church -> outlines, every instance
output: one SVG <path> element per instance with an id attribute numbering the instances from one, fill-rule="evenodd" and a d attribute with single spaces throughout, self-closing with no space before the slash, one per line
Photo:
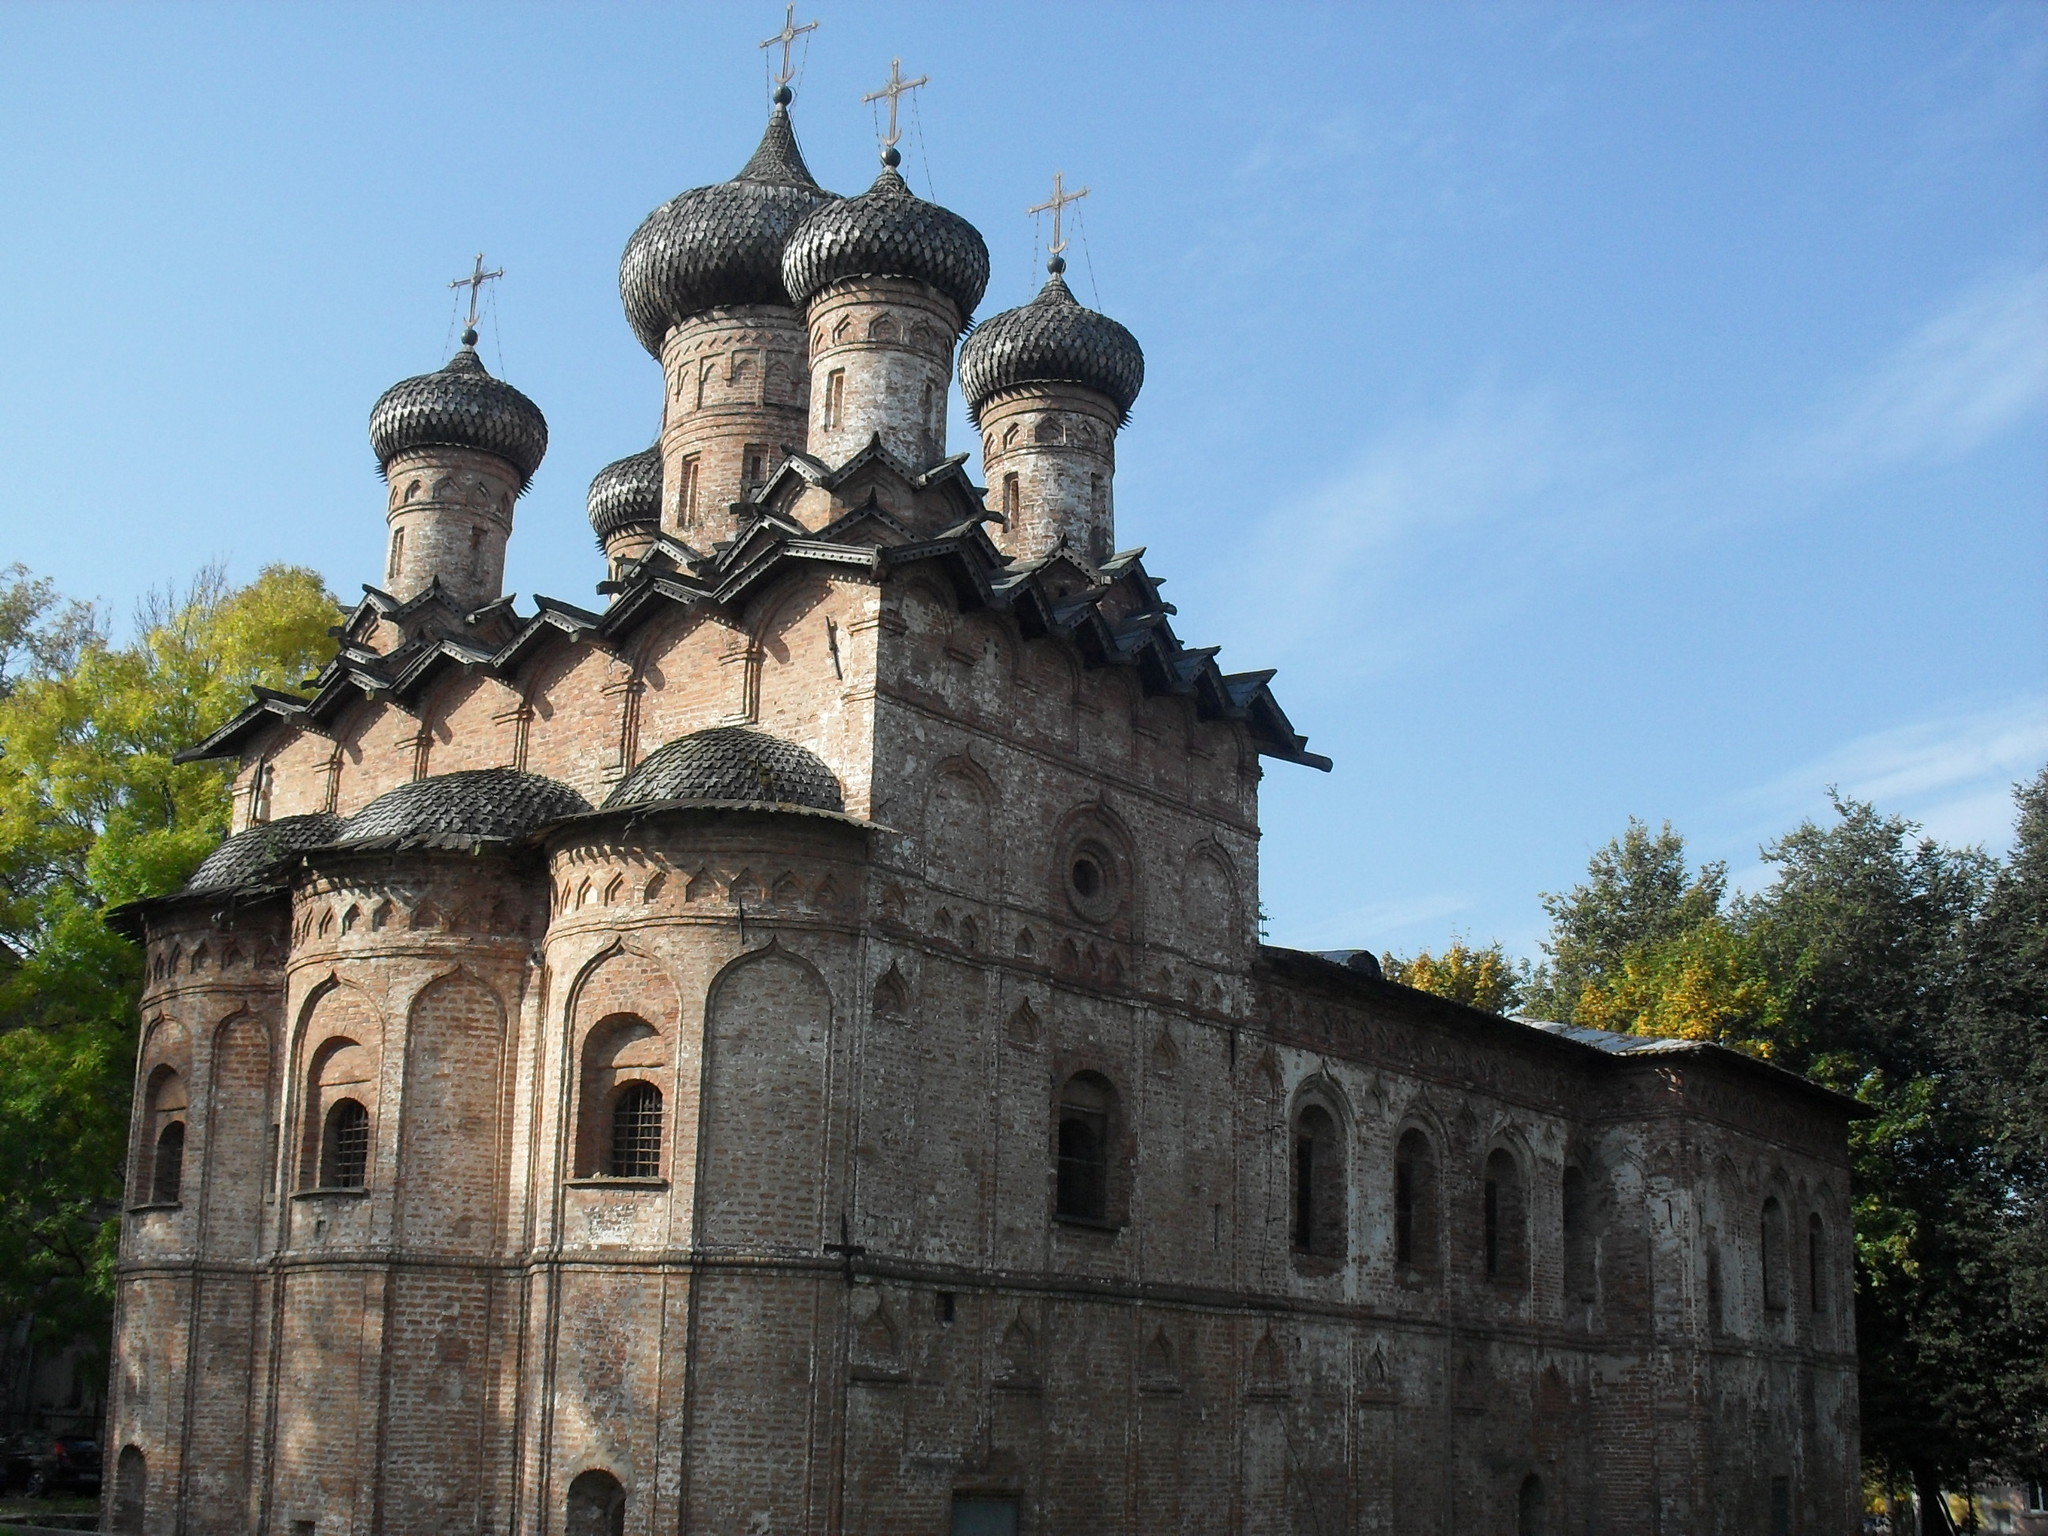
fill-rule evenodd
<path id="1" fill-rule="evenodd" d="M 978 230 L 905 184 L 891 126 L 873 185 L 839 196 L 812 179 L 794 132 L 785 72 L 758 146 L 733 178 L 676 195 L 629 236 L 619 270 L 625 318 L 663 376 L 660 436 L 595 474 L 590 604 L 501 592 L 516 510 L 548 447 L 543 412 L 463 344 L 440 370 L 394 384 L 369 417 L 386 494 L 385 563 L 302 694 L 264 691 L 185 755 L 234 765 L 234 830 L 180 889 L 118 915 L 147 951 L 106 1445 L 109 1531 L 274 1536 L 881 1536 L 1842 1533 L 1860 1516 L 1847 1101 L 1766 1063 L 1717 1047 L 1501 1018 L 1386 981 L 1368 952 L 1305 953 L 1260 942 L 1258 794 L 1263 773 L 1326 771 L 1260 671 L 1224 672 L 1114 530 L 1116 440 L 1145 378 L 1137 339 L 1069 291 L 1058 249 L 1035 299 L 977 321 L 990 263 Z M 955 385 L 979 433 L 979 475 L 945 435 Z"/>

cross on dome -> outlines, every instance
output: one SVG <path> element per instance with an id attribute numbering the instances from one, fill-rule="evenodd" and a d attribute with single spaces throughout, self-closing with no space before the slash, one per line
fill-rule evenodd
<path id="1" fill-rule="evenodd" d="M 468 301 L 464 340 L 464 345 L 474 345 L 476 340 L 476 326 L 479 315 L 479 301 L 482 285 L 489 281 L 502 278 L 505 271 L 501 268 L 486 272 L 484 268 L 484 255 L 480 252 L 476 255 L 472 274 L 452 281 L 447 285 L 452 289 L 467 287 L 470 291 Z"/>
<path id="2" fill-rule="evenodd" d="M 1057 258 L 1067 246 L 1063 236 L 1062 214 L 1065 207 L 1089 195 L 1090 188 L 1084 187 L 1071 193 L 1063 188 L 1063 172 L 1056 171 L 1053 178 L 1053 191 L 1048 201 L 1027 210 L 1028 215 L 1034 216 L 1050 211 L 1053 217 L 1053 237 L 1048 252 Z"/>
<path id="3" fill-rule="evenodd" d="M 900 58 L 892 59 L 890 80 L 880 89 L 862 97 L 864 104 L 887 98 L 889 105 L 889 127 L 881 142 L 885 151 L 893 149 L 901 137 L 898 121 L 898 105 L 900 97 L 928 83 L 928 76 L 922 75 L 913 80 L 905 81 L 900 76 Z"/>
<path id="4" fill-rule="evenodd" d="M 815 20 L 803 26 L 796 26 L 793 21 L 794 1 L 790 0 L 786 5 L 785 25 L 779 33 L 761 42 L 758 47 L 766 49 L 779 43 L 782 51 L 781 66 L 774 80 L 778 90 L 785 89 L 794 74 L 791 62 L 791 49 L 797 38 L 818 29 L 819 23 Z"/>

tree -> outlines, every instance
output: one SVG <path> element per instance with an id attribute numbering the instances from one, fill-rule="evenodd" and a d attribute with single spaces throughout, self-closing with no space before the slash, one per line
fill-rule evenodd
<path id="1" fill-rule="evenodd" d="M 1574 1022 L 1585 987 L 1606 982 L 1621 968 L 1628 952 L 1681 936 L 1718 911 L 1726 889 L 1726 865 L 1711 862 L 1688 874 L 1683 840 L 1667 822 L 1654 835 L 1646 823 L 1631 817 L 1623 834 L 1596 851 L 1589 862 L 1587 881 L 1562 894 L 1545 893 L 1542 900 L 1553 926 L 1543 947 L 1548 958 L 1531 983 L 1528 1005 L 1538 1016 L 1563 1022 Z"/>
<path id="2" fill-rule="evenodd" d="M 174 764 L 172 756 L 243 706 L 251 686 L 290 687 L 330 654 L 338 607 L 314 572 L 275 566 L 239 590 L 208 570 L 183 593 L 159 595 L 143 606 L 131 644 L 114 646 L 96 615 L 17 567 L 0 575 L 0 1315 L 32 1313 L 43 1338 L 104 1337 L 122 1184 L 140 972 L 138 949 L 103 923 L 108 906 L 172 890 L 227 830 L 230 780 L 219 764 Z"/>
<path id="3" fill-rule="evenodd" d="M 1481 949 L 1471 949 L 1461 940 L 1454 940 L 1439 957 L 1426 950 L 1406 961 L 1390 953 L 1383 957 L 1382 968 L 1387 979 L 1491 1012 L 1508 1013 L 1519 1005 L 1524 977 L 1497 941 Z"/>
<path id="4" fill-rule="evenodd" d="M 1980 916 L 1968 935 L 1949 1049 L 1962 1095 L 1980 1117 L 1997 1205 L 1984 1238 L 2007 1282 L 2005 1326 L 2013 1345 L 2003 1361 L 1999 1391 L 2014 1421 L 2013 1446 L 2004 1460 L 2014 1476 L 2048 1477 L 2048 768 L 2016 792 L 2019 812 L 2015 850 L 1994 877 Z"/>

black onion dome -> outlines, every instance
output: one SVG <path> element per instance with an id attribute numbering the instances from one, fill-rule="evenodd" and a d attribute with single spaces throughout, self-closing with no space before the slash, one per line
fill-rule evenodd
<path id="1" fill-rule="evenodd" d="M 650 753 L 611 793 L 603 808 L 611 810 L 678 801 L 702 803 L 791 805 L 836 812 L 844 811 L 842 788 L 829 766 L 800 745 L 745 727 L 716 727 L 679 738 Z"/>
<path id="2" fill-rule="evenodd" d="M 976 328 L 959 349 L 959 378 L 969 409 L 978 421 L 983 405 L 1005 389 L 1033 383 L 1072 383 L 1099 391 L 1115 404 L 1120 420 L 1126 417 L 1145 379 L 1142 349 L 1130 331 L 1111 318 L 1078 304 L 1057 269 L 1031 303 L 998 314 Z"/>
<path id="3" fill-rule="evenodd" d="M 400 381 L 380 396 L 370 415 L 370 438 L 380 466 L 387 468 L 400 453 L 424 447 L 454 446 L 495 454 L 515 467 L 523 491 L 542 461 L 548 444 L 548 426 L 539 408 L 519 390 L 489 374 L 474 349 L 474 332 L 467 332 L 464 345 L 440 371 Z"/>
<path id="4" fill-rule="evenodd" d="M 185 893 L 211 893 L 256 888 L 274 883 L 286 862 L 298 851 L 330 843 L 342 834 L 343 819 L 328 812 L 286 817 L 251 826 L 227 838 L 204 859 L 182 888 Z"/>
<path id="5" fill-rule="evenodd" d="M 601 546 L 616 533 L 637 526 L 659 527 L 663 468 L 659 444 L 614 462 L 601 469 L 590 484 L 587 501 L 588 517 Z"/>
<path id="6" fill-rule="evenodd" d="M 347 820 L 338 841 L 347 846 L 374 841 L 446 845 L 517 838 L 546 823 L 590 811 L 589 803 L 573 789 L 552 779 L 505 768 L 460 771 L 409 782 L 383 793 Z"/>
<path id="7" fill-rule="evenodd" d="M 658 359 L 668 331 L 680 321 L 713 308 L 757 304 L 791 305 L 782 277 L 783 248 L 790 234 L 809 212 L 835 196 L 819 187 L 804 164 L 785 106 L 776 105 L 758 149 L 737 176 L 730 181 L 686 191 L 652 212 L 628 240 L 620 265 L 620 291 L 627 318 L 641 344 Z"/>
<path id="8" fill-rule="evenodd" d="M 886 167 L 867 193 L 826 204 L 809 215 L 790 238 L 782 258 L 783 280 L 791 296 L 800 306 L 840 278 L 895 276 L 922 279 L 956 302 L 964 326 L 987 288 L 989 255 L 980 233 L 960 215 L 915 196 L 894 167 Z"/>

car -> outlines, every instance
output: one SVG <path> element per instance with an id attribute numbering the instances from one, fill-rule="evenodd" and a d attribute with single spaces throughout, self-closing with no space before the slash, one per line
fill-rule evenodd
<path id="1" fill-rule="evenodd" d="M 0 1441 L 0 1491 L 17 1490 L 34 1499 L 58 1492 L 89 1494 L 98 1492 L 103 1468 L 99 1442 L 87 1437 L 31 1431 L 18 1433 Z"/>

